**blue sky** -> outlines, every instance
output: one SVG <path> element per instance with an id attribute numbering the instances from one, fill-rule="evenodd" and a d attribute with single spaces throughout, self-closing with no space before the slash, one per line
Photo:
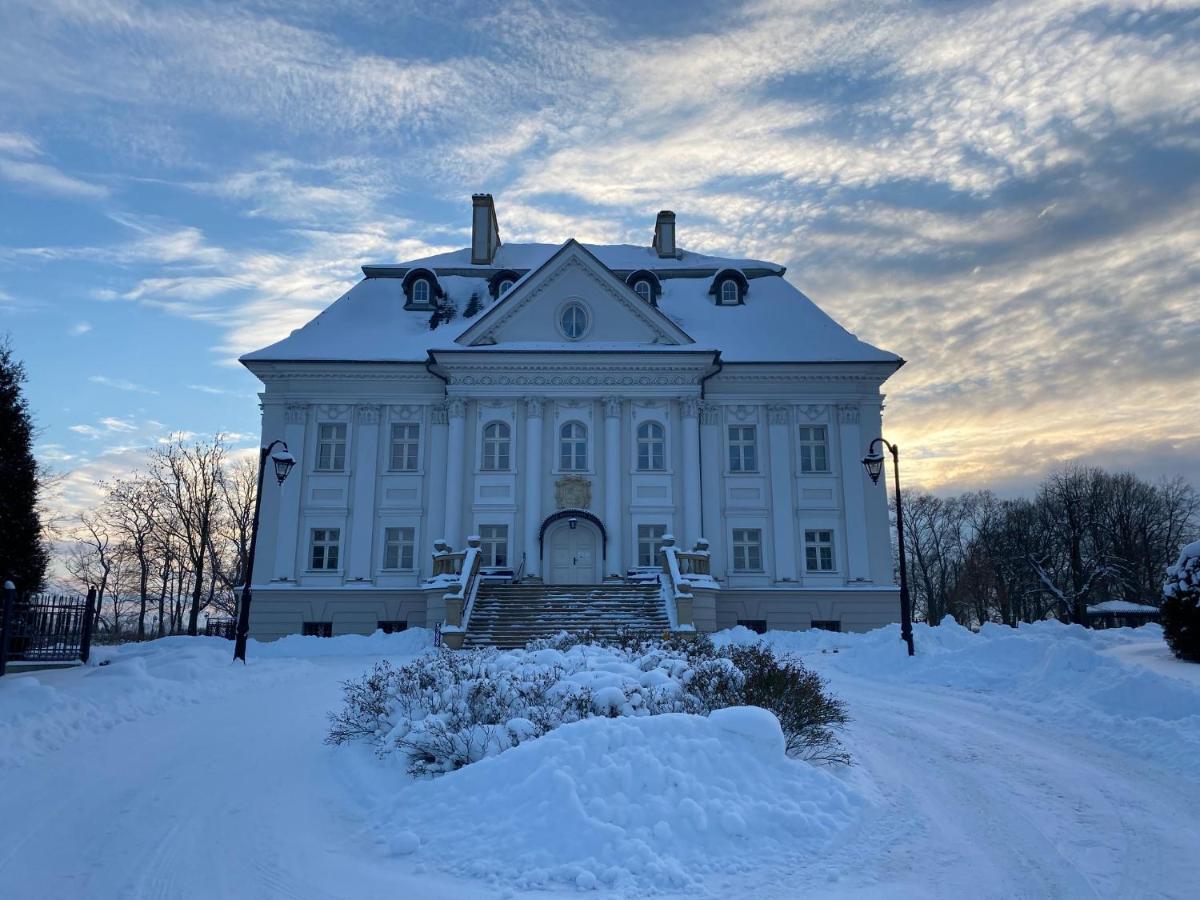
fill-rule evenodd
<path id="1" fill-rule="evenodd" d="M 68 475 L 61 503 L 87 503 L 94 482 L 126 468 L 144 447 L 174 431 L 231 433 L 240 447 L 257 440 L 256 380 L 233 362 L 238 354 L 286 335 L 355 283 L 361 263 L 398 261 L 466 244 L 472 191 L 495 194 L 503 240 L 646 242 L 659 208 L 677 210 L 680 245 L 699 251 L 766 258 L 787 264 L 792 281 L 854 332 L 911 360 L 888 387 L 887 431 L 903 445 L 912 482 L 944 491 L 990 484 L 1019 491 L 1056 463 L 1074 459 L 1200 479 L 1200 382 L 1200 8 L 1190 3 L 1005 2 L 461 3 L 277 0 L 238 4 L 59 0 L 6 0 L 0 15 L 0 320 L 29 369 L 41 458 Z"/>

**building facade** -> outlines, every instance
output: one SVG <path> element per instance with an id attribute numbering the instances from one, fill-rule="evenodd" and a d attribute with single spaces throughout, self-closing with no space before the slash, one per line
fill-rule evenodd
<path id="1" fill-rule="evenodd" d="M 399 265 L 364 267 L 365 279 L 302 329 L 241 361 L 262 380 L 263 441 L 285 440 L 298 463 L 288 480 L 265 487 L 255 569 L 252 635 L 370 632 L 380 626 L 436 625 L 424 582 L 431 574 L 433 543 L 440 539 L 457 548 L 478 534 L 484 563 L 524 581 L 596 585 L 657 564 L 664 534 L 686 548 L 706 539 L 717 593 L 715 626 L 872 628 L 899 619 L 885 490 L 868 480 L 859 461 L 881 429 L 882 384 L 904 361 L 848 334 L 784 279 L 782 266 L 755 260 L 719 259 L 676 249 L 674 214 L 660 213 L 651 246 L 503 245 L 490 195 L 475 196 L 472 248 Z"/>

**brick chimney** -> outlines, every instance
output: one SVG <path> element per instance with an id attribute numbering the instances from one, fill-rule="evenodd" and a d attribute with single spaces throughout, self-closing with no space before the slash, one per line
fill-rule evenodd
<path id="1" fill-rule="evenodd" d="M 664 210 L 658 213 L 654 231 L 653 248 L 657 251 L 658 257 L 676 257 L 675 226 L 675 212 Z"/>
<path id="2" fill-rule="evenodd" d="M 501 244 L 492 194 L 473 194 L 471 262 L 475 264 L 491 264 Z"/>

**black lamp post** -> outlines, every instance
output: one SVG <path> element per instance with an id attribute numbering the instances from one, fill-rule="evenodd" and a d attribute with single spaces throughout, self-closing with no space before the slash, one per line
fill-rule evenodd
<path id="1" fill-rule="evenodd" d="M 900 593 L 902 638 L 906 643 L 909 657 L 915 655 L 912 628 L 912 609 L 907 580 L 905 544 L 898 464 L 899 448 L 881 437 L 873 440 L 869 447 L 867 455 L 862 461 L 868 475 L 874 484 L 878 484 L 884 462 L 884 456 L 877 449 L 880 444 L 886 447 L 892 456 L 894 465 L 894 483 L 897 520 L 898 548 L 900 572 Z"/>
<path id="2" fill-rule="evenodd" d="M 251 589 L 264 479 L 265 468 L 268 458 L 272 460 L 276 477 L 279 485 L 283 483 L 296 461 L 283 441 L 276 440 L 260 450 L 260 462 L 248 560 L 246 566 L 246 575 L 239 606 L 239 614 L 236 634 L 234 658 L 244 663 L 249 626 L 249 615 L 251 599 Z M 278 445 L 282 448 L 273 454 L 271 451 Z"/>

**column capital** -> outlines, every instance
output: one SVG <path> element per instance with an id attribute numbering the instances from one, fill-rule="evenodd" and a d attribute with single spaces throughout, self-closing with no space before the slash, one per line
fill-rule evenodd
<path id="1" fill-rule="evenodd" d="M 683 397 L 679 399 L 682 415 L 686 418 L 695 418 L 699 417 L 701 402 L 698 397 L 691 396 Z"/>
<path id="2" fill-rule="evenodd" d="M 702 402 L 700 410 L 701 424 L 710 426 L 719 425 L 720 421 L 721 409 L 719 405 L 711 402 Z"/>
<path id="3" fill-rule="evenodd" d="M 532 396 L 524 398 L 527 416 L 531 418 L 539 418 L 543 416 L 544 406 L 544 398 L 536 396 Z"/>
<path id="4" fill-rule="evenodd" d="M 448 421 L 447 406 L 445 402 L 438 402 L 431 405 L 431 414 L 432 424 L 437 425 L 445 425 Z"/>
<path id="5" fill-rule="evenodd" d="M 860 420 L 860 408 L 858 404 L 838 404 L 837 408 L 838 418 L 841 423 L 858 425 Z"/>
<path id="6" fill-rule="evenodd" d="M 306 422 L 309 404 L 304 404 L 290 403 L 285 408 L 285 424 L 303 424 Z"/>
<path id="7" fill-rule="evenodd" d="M 371 425 L 375 425 L 379 424 L 381 407 L 378 405 L 361 405 L 357 407 L 357 419 L 360 424 Z"/>
<path id="8" fill-rule="evenodd" d="M 791 408 L 783 404 L 772 404 L 767 407 L 769 424 L 774 425 L 786 425 L 790 423 L 790 418 Z"/>
<path id="9" fill-rule="evenodd" d="M 446 408 L 449 418 L 456 419 L 460 419 L 465 418 L 466 410 L 466 401 L 462 398 L 451 398 L 446 401 Z"/>
<path id="10" fill-rule="evenodd" d="M 622 397 L 610 396 L 602 399 L 604 414 L 606 418 L 617 418 L 621 415 Z"/>

